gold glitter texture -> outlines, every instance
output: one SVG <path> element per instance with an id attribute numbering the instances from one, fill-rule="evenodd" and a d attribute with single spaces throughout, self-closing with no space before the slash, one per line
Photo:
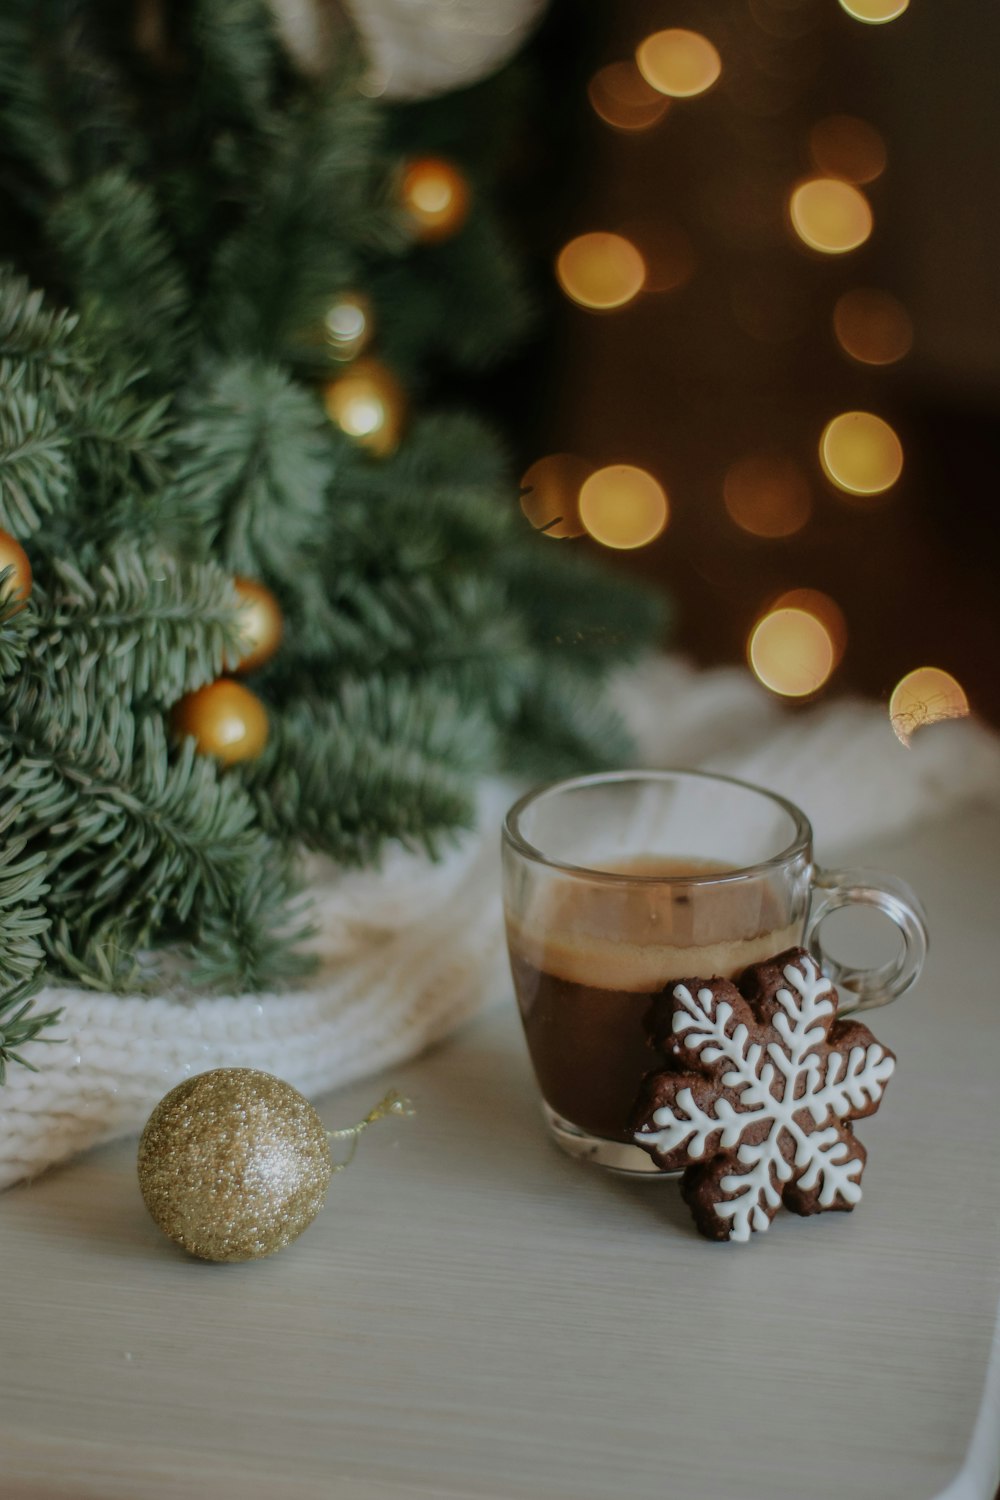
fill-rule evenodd
<path id="1" fill-rule="evenodd" d="M 290 1244 L 309 1226 L 323 1204 L 333 1168 L 326 1131 L 311 1104 L 290 1085 L 262 1071 L 244 1068 L 221 1068 L 197 1075 L 172 1089 L 152 1112 L 141 1137 L 138 1153 L 138 1177 L 143 1199 L 155 1223 L 172 1240 L 196 1257 L 217 1262 L 236 1262 L 268 1256 Z"/>

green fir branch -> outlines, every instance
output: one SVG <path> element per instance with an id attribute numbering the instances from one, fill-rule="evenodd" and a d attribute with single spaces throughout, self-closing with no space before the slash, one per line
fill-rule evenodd
<path id="1" fill-rule="evenodd" d="M 484 560 L 520 537 L 522 521 L 512 504 L 516 492 L 510 476 L 508 456 L 492 430 L 478 418 L 465 412 L 443 411 L 416 417 L 396 455 L 374 465 L 364 455 L 350 454 L 344 457 L 339 474 L 337 543 L 340 557 L 368 571 L 374 559 L 391 549 L 392 569 L 412 574 L 440 566 L 450 570 L 465 563 L 481 571 Z"/>
<path id="2" fill-rule="evenodd" d="M 531 535 L 505 549 L 498 559 L 498 572 L 502 579 L 508 608 L 522 620 L 530 643 L 546 658 L 569 670 L 597 680 L 616 665 L 628 661 L 665 634 L 670 617 L 664 597 L 638 582 L 599 565 L 564 541 Z"/>
<path id="3" fill-rule="evenodd" d="M 229 993 L 258 992 L 304 977 L 315 969 L 315 958 L 299 946 L 313 931 L 306 904 L 288 901 L 294 885 L 291 863 L 275 848 L 265 860 L 250 870 L 231 903 L 222 913 L 209 909 L 202 914 L 188 948 L 189 978 L 195 989 Z"/>
<path id="4" fill-rule="evenodd" d="M 240 574 L 296 582 L 308 564 L 326 522 L 327 491 L 334 472 L 334 454 L 328 424 L 313 399 L 276 367 L 250 359 L 225 363 L 188 402 L 189 417 L 181 424 L 173 443 L 174 482 L 164 500 L 166 512 L 196 528 L 226 566 Z"/>
<path id="5" fill-rule="evenodd" d="M 45 957 L 41 939 L 48 929 L 50 920 L 43 898 L 48 890 L 45 850 L 39 849 L 25 856 L 27 840 L 6 835 L 16 815 L 17 807 L 9 807 L 0 819 L 0 903 L 0 992 L 5 992 L 36 978 L 41 973 Z"/>
<path id="6" fill-rule="evenodd" d="M 58 114 L 54 112 L 50 73 L 46 63 L 50 54 L 45 35 L 47 19 L 36 0 L 5 0 L 0 17 L 0 128 L 6 149 L 30 171 L 29 182 L 37 193 L 36 182 L 48 188 L 65 188 L 73 177 L 73 150 Z"/>
<path id="7" fill-rule="evenodd" d="M 25 604 L 18 596 L 8 594 L 8 584 L 13 579 L 15 570 L 12 564 L 0 570 L 0 679 L 8 678 L 21 671 L 35 631 L 35 618 L 33 606 L 29 603 Z"/>
<path id="8" fill-rule="evenodd" d="M 240 225 L 219 245 L 212 268 L 207 312 L 210 336 L 227 349 L 275 355 L 319 323 L 335 292 L 362 279 L 365 258 L 374 251 L 399 253 L 408 239 L 386 183 L 386 169 L 379 153 L 380 122 L 377 107 L 357 89 L 357 61 L 346 54 L 336 74 L 301 87 L 283 112 L 259 162 L 252 200 Z"/>
<path id="9" fill-rule="evenodd" d="M 244 772 L 263 826 L 276 838 L 293 845 L 300 843 L 350 865 L 372 862 L 388 838 L 435 853 L 442 834 L 469 824 L 474 811 L 473 776 L 489 767 L 495 757 L 494 731 L 485 716 L 449 695 L 425 684 L 417 687 L 404 680 L 346 681 L 327 703 L 309 699 L 290 705 L 277 721 L 271 743 L 259 760 Z"/>
<path id="10" fill-rule="evenodd" d="M 126 543 L 88 567 L 53 558 L 43 584 L 37 583 L 32 597 L 35 633 L 29 649 L 32 669 L 56 697 L 61 687 L 71 691 L 73 683 L 85 683 L 94 701 L 115 697 L 127 702 L 167 706 L 236 665 L 245 646 L 241 625 L 242 604 L 230 577 L 214 563 L 186 563 L 160 550 L 144 552 Z"/>
<path id="11" fill-rule="evenodd" d="M 386 263 L 374 271 L 373 292 L 383 312 L 385 357 L 402 371 L 422 371 L 431 359 L 441 359 L 462 369 L 488 369 L 524 338 L 536 312 L 516 259 L 490 209 L 475 195 L 470 217 L 460 232 L 433 250 L 417 246 L 408 260 Z"/>
<path id="12" fill-rule="evenodd" d="M 632 739 L 621 716 L 605 701 L 592 680 L 588 681 L 555 661 L 539 665 L 533 687 L 524 695 L 516 717 L 506 726 L 503 744 L 503 764 L 519 775 L 548 780 L 584 772 L 610 769 L 631 763 L 635 753 Z"/>
<path id="13" fill-rule="evenodd" d="M 264 0 L 199 0 L 194 7 L 193 38 L 199 54 L 201 91 L 208 105 L 215 108 L 222 117 L 237 121 L 253 132 L 259 131 L 267 120 L 275 84 L 276 66 L 279 56 L 272 12 Z"/>
<path id="14" fill-rule="evenodd" d="M 322 599 L 305 593 L 289 613 L 289 644 L 264 680 L 280 704 L 307 689 L 321 698 L 329 692 L 330 681 L 377 673 L 447 691 L 476 711 L 485 707 L 499 721 L 516 711 L 530 666 L 520 619 L 504 609 L 503 589 L 491 578 L 469 574 L 420 574 L 399 578 L 388 575 L 368 580 L 347 568 L 340 579 Z"/>
<path id="15" fill-rule="evenodd" d="M 10 266 L 0 265 L 0 390 L 17 381 L 22 392 L 38 397 L 44 390 L 52 393 L 59 408 L 70 412 L 76 404 L 80 385 L 90 373 L 90 364 L 76 333 L 79 318 L 67 310 L 50 305 L 41 291 L 34 288 Z"/>
<path id="16" fill-rule="evenodd" d="M 234 777 L 222 775 L 210 758 L 198 756 L 190 738 L 171 756 L 160 717 L 133 715 L 114 698 L 90 704 L 82 687 L 56 699 L 34 682 L 20 682 L 7 696 L 0 723 L 0 796 L 18 804 L 16 834 L 47 850 L 51 912 L 75 929 L 115 920 L 127 925 L 137 946 L 181 933 L 196 913 L 230 910 L 248 873 L 269 856 L 269 844 L 254 825 L 253 804 Z"/>
<path id="17" fill-rule="evenodd" d="M 21 382 L 12 380 L 0 389 L 0 527 L 22 539 L 37 531 L 45 517 L 64 508 L 71 489 L 72 478 L 67 453 L 69 437 L 65 424 L 44 397 L 21 389 Z"/>
<path id="18" fill-rule="evenodd" d="M 169 396 L 150 401 L 137 387 L 135 374 L 116 370 L 105 380 L 88 386 L 72 419 L 72 454 L 82 503 L 88 505 L 88 531 L 96 545 L 104 538 L 122 536 L 127 544 L 158 539 L 178 542 L 183 534 L 166 503 L 163 492 L 170 476 L 167 461 L 171 429 Z"/>
<path id="19" fill-rule="evenodd" d="M 34 998 L 41 987 L 39 981 L 35 980 L 17 985 L 6 994 L 0 994 L 0 1087 L 6 1082 L 6 1071 L 8 1063 L 15 1062 L 33 1072 L 39 1071 L 35 1065 L 23 1055 L 20 1049 L 32 1041 L 54 1042 L 62 1039 L 40 1035 L 43 1030 L 58 1023 L 62 1015 L 62 1008 L 40 1014 L 33 1010 Z"/>
<path id="20" fill-rule="evenodd" d="M 192 336 L 190 293 L 163 228 L 157 203 L 150 188 L 117 166 L 97 175 L 58 198 L 49 216 L 48 235 L 69 280 L 87 337 L 123 366 L 140 365 L 166 384 L 182 373 Z"/>

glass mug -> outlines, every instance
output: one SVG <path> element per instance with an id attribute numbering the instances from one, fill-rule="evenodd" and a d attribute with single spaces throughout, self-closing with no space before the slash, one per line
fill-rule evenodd
<path id="1" fill-rule="evenodd" d="M 643 1075 L 663 1065 L 646 1038 L 645 1019 L 653 995 L 671 981 L 693 977 L 736 978 L 748 966 L 796 945 L 809 950 L 841 991 L 840 1015 L 884 1005 L 910 989 L 921 971 L 927 947 L 927 925 L 918 899 L 902 880 L 868 870 L 817 870 L 812 857 L 812 829 L 803 812 L 781 796 L 728 777 L 682 770 L 612 772 L 563 781 L 529 792 L 510 809 L 503 828 L 504 908 L 511 968 L 526 1039 L 551 1133 L 566 1152 L 621 1172 L 660 1175 L 648 1153 L 635 1145 L 627 1127 Z M 821 945 L 821 926 L 831 911 L 856 902 L 879 908 L 895 924 L 902 939 L 896 958 L 876 969 L 855 968 L 836 961 Z"/>

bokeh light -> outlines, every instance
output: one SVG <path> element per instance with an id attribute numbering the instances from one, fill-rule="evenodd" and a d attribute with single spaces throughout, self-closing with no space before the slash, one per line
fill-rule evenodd
<path id="1" fill-rule="evenodd" d="M 773 601 L 769 609 L 798 609 L 814 616 L 827 629 L 833 650 L 833 667 L 838 666 L 846 650 L 848 634 L 846 618 L 843 611 L 833 598 L 819 590 L 811 588 L 797 588 L 784 592 Z"/>
<path id="2" fill-rule="evenodd" d="M 644 288 L 645 266 L 642 256 L 632 243 L 621 235 L 607 232 L 593 232 L 579 236 L 568 243 L 559 254 L 556 266 L 558 280 L 565 294 L 584 308 L 606 310 L 620 307 L 631 301 Z"/>
<path id="3" fill-rule="evenodd" d="M 864 497 L 882 494 L 899 480 L 903 465 L 903 451 L 901 443 L 893 428 L 880 417 L 865 411 L 850 411 L 838 415 L 827 424 L 821 436 L 819 452 L 822 468 L 832 483 L 849 495 Z"/>
<path id="4" fill-rule="evenodd" d="M 869 24 L 882 24 L 897 19 L 908 9 L 909 0 L 840 0 L 841 7 L 853 18 Z"/>
<path id="5" fill-rule="evenodd" d="M 373 329 L 373 320 L 370 302 L 362 293 L 349 292 L 340 295 L 337 299 L 325 312 L 323 323 L 328 349 L 332 356 L 339 361 L 349 361 L 363 351 L 370 341 Z"/>
<path id="6" fill-rule="evenodd" d="M 967 697 L 958 681 L 948 671 L 932 666 L 923 666 L 905 675 L 895 687 L 890 697 L 889 712 L 893 730 L 902 743 L 908 745 L 914 733 L 922 727 L 945 720 L 969 716 L 970 709 Z"/>
<path id="7" fill-rule="evenodd" d="M 696 270 L 696 257 L 692 241 L 682 229 L 659 218 L 642 218 L 629 221 L 622 226 L 622 231 L 638 250 L 645 265 L 644 291 L 658 293 L 676 290 L 688 282 Z"/>
<path id="8" fill-rule="evenodd" d="M 623 550 L 641 547 L 656 538 L 666 528 L 669 512 L 667 497 L 663 488 L 652 475 L 639 467 L 628 465 L 613 465 L 599 469 L 588 477 L 580 490 L 579 511 L 584 527 L 595 540 L 608 547 Z"/>
<path id="9" fill-rule="evenodd" d="M 624 131 L 639 131 L 647 129 L 664 117 L 670 107 L 669 100 L 646 81 L 633 60 L 613 62 L 603 67 L 592 77 L 588 86 L 588 95 L 592 106 L 599 117 L 614 128 Z"/>
<path id="10" fill-rule="evenodd" d="M 561 539 L 580 536 L 586 531 L 579 514 L 579 498 L 581 487 L 593 471 L 593 466 L 577 454 L 558 453 L 543 457 L 531 465 L 521 479 L 521 508 L 531 525 L 548 536 Z"/>
<path id="11" fill-rule="evenodd" d="M 792 193 L 789 205 L 791 222 L 796 234 L 808 247 L 827 254 L 841 254 L 855 249 L 865 242 L 871 234 L 873 223 L 871 208 L 865 196 L 853 185 L 834 177 L 817 177 L 799 184 Z"/>
<path id="12" fill-rule="evenodd" d="M 741 458 L 730 467 L 724 479 L 723 492 L 725 506 L 732 520 L 743 530 L 757 537 L 774 538 L 790 536 L 802 529 L 810 518 L 812 505 L 808 481 L 799 466 L 789 457 L 774 453 L 757 453 Z"/>
<path id="13" fill-rule="evenodd" d="M 415 158 L 407 164 L 403 173 L 400 190 L 401 201 L 407 210 L 419 239 L 429 243 L 449 238 L 462 226 L 469 212 L 470 192 L 467 180 L 449 160 L 435 157 Z"/>
<path id="14" fill-rule="evenodd" d="M 809 136 L 810 153 L 817 171 L 834 178 L 840 178 L 852 184 L 864 184 L 873 181 L 881 175 L 886 165 L 886 149 L 883 139 L 876 129 L 865 121 L 851 115 L 832 115 L 814 124 Z"/>
<path id="15" fill-rule="evenodd" d="M 875 365 L 891 364 L 903 358 L 912 347 L 914 334 L 912 321 L 908 312 L 898 300 L 889 294 L 875 289 L 857 288 L 843 294 L 834 306 L 833 325 L 836 338 L 843 350 L 860 363 Z"/>
<path id="16" fill-rule="evenodd" d="M 686 98 L 702 94 L 716 82 L 721 72 L 721 59 L 715 46 L 702 34 L 688 30 L 673 28 L 659 31 L 647 37 L 637 48 L 636 60 L 643 77 L 656 90 L 671 97 Z"/>
<path id="17" fill-rule="evenodd" d="M 779 608 L 770 611 L 756 623 L 750 634 L 747 651 L 749 662 L 757 678 L 772 691 L 782 696 L 800 698 L 816 693 L 825 683 L 834 668 L 834 648 L 828 629 L 814 614 L 799 608 Z"/>
<path id="18" fill-rule="evenodd" d="M 344 434 L 356 440 L 378 456 L 385 456 L 393 451 L 399 442 L 406 416 L 407 402 L 405 391 L 393 373 L 377 361 L 363 357 L 324 387 L 323 400 L 328 415 Z"/>

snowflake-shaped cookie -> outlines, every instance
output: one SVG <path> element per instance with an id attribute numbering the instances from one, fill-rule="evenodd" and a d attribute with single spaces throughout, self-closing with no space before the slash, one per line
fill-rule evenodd
<path id="1" fill-rule="evenodd" d="M 837 1020 L 837 993 L 807 951 L 796 948 L 748 968 L 737 986 L 723 979 L 690 979 L 672 984 L 655 1000 L 649 1023 L 653 1043 L 671 1056 L 671 1069 L 647 1077 L 632 1120 L 636 1140 L 664 1170 L 683 1169 L 682 1192 L 700 1231 L 711 1239 L 744 1241 L 767 1229 L 781 1204 L 802 1216 L 832 1209 L 851 1210 L 861 1198 L 860 1181 L 867 1156 L 849 1122 L 876 1112 L 896 1059 L 861 1023 Z"/>

